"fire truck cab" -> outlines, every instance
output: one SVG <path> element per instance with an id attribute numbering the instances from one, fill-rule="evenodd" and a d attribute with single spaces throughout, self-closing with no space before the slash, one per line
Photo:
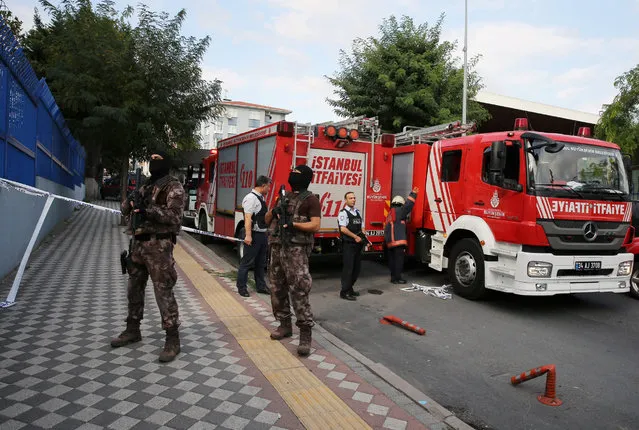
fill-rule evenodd
<path id="1" fill-rule="evenodd" d="M 589 128 L 580 129 L 576 136 L 528 131 L 527 119 L 517 119 L 514 131 L 466 135 L 474 126 L 455 123 L 423 129 L 405 128 L 402 133 L 382 136 L 382 144 L 392 152 L 392 195 L 406 195 L 414 185 L 421 188 L 408 224 L 409 242 L 407 253 L 436 270 L 447 270 L 456 293 L 470 299 L 480 299 L 489 289 L 524 295 L 547 295 L 590 292 L 628 292 L 634 257 L 623 248 L 632 240 L 630 196 L 628 186 L 628 162 L 615 144 L 591 138 Z"/>
<path id="2" fill-rule="evenodd" d="M 241 203 L 244 197 L 252 190 L 259 175 L 265 175 L 272 179 L 271 189 L 265 200 L 270 209 L 276 201 L 278 191 L 283 184 L 289 192 L 288 177 L 292 168 L 300 164 L 307 164 L 314 170 L 314 177 L 309 189 L 319 197 L 322 207 L 321 229 L 315 236 L 314 253 L 323 254 L 339 252 L 338 213 L 344 206 L 344 196 L 346 192 L 354 192 L 356 196 L 356 206 L 362 213 L 364 227 L 372 244 L 371 252 L 382 252 L 384 211 L 386 203 L 390 198 L 390 160 L 386 149 L 379 144 L 380 133 L 377 119 L 362 116 L 338 122 L 315 125 L 281 121 L 222 140 L 202 162 L 199 176 L 197 196 L 194 211 L 186 215 L 194 218 L 198 229 L 230 237 L 244 238 L 244 217 Z M 243 244 L 239 243 L 238 251 L 242 256 Z"/>

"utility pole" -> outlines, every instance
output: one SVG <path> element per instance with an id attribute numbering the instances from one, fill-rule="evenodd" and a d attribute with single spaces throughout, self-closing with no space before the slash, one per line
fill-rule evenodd
<path id="1" fill-rule="evenodd" d="M 466 125 L 467 103 L 467 87 L 468 73 L 467 66 L 468 68 L 467 57 L 468 52 L 467 41 L 468 19 L 468 0 L 465 0 L 465 18 L 464 41 L 464 49 L 463 47 L 464 55 L 464 60 L 463 73 L 464 71 L 463 80 L 463 90 L 462 113 L 462 125 Z"/>

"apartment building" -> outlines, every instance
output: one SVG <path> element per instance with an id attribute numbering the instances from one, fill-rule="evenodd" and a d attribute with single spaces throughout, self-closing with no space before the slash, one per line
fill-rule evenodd
<path id="1" fill-rule="evenodd" d="M 287 115 L 293 112 L 290 110 L 240 101 L 233 101 L 225 98 L 221 103 L 225 108 L 224 112 L 217 120 L 203 124 L 200 132 L 202 149 L 211 149 L 217 147 L 217 142 L 223 139 L 234 135 L 240 133 L 272 123 L 284 120 Z"/>

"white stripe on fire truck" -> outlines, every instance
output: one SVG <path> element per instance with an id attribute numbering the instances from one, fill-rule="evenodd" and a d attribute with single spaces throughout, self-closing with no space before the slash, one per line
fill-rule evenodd
<path id="1" fill-rule="evenodd" d="M 537 197 L 536 200 L 536 205 L 539 216 L 539 217 L 543 219 L 546 218 L 541 201 L 540 202 L 540 197 Z"/>
<path id="2" fill-rule="evenodd" d="M 450 221 L 448 217 L 448 212 L 446 204 L 446 197 L 443 192 L 442 187 L 443 183 L 441 181 L 440 170 L 441 172 L 441 155 L 439 150 L 440 146 L 439 142 L 435 142 L 432 148 L 432 153 L 434 153 L 434 170 L 433 170 L 436 179 L 434 183 L 438 195 L 442 202 L 438 204 L 440 215 L 441 216 L 444 228 L 444 231 L 447 231 L 450 224 Z"/>
<path id="3" fill-rule="evenodd" d="M 554 219 L 554 212 L 553 212 L 551 204 L 548 198 L 547 197 L 543 197 L 544 202 L 546 206 L 548 213 L 550 219 Z"/>
<path id="4" fill-rule="evenodd" d="M 440 216 L 442 220 L 444 231 L 448 231 L 451 223 L 450 220 L 447 207 L 447 201 L 446 196 L 444 192 L 443 182 L 441 180 L 441 161 L 442 163 L 441 154 L 441 144 L 436 141 L 434 150 L 435 156 L 435 167 L 434 172 L 436 176 L 436 180 L 435 184 L 437 192 L 442 200 L 439 204 L 440 212 Z"/>
<path id="5" fill-rule="evenodd" d="M 455 214 L 454 210 L 453 201 L 450 194 L 449 184 L 448 182 L 444 183 L 442 181 L 443 193 L 444 191 L 445 200 L 448 210 L 448 214 L 450 225 L 454 222 L 455 218 Z M 442 149 L 441 144 L 439 144 L 439 151 L 440 159 L 443 163 Z"/>
<path id="6" fill-rule="evenodd" d="M 443 231 L 443 228 L 441 216 L 438 212 L 436 205 L 435 199 L 437 198 L 435 191 L 435 177 L 433 173 L 434 157 L 434 151 L 430 150 L 429 159 L 427 170 L 427 177 L 426 192 L 433 221 L 435 229 L 438 231 Z"/>
<path id="7" fill-rule="evenodd" d="M 450 226 L 453 222 L 453 218 L 451 214 L 450 195 L 446 192 L 448 183 L 445 183 L 440 180 L 438 183 L 442 197 L 444 201 L 444 210 L 445 214 L 443 216 L 446 222 L 446 230 L 448 230 Z M 441 179 L 442 159 L 442 146 L 440 142 L 435 142 L 434 146 L 435 151 L 437 151 L 437 173 L 438 171 Z"/>
<path id="8" fill-rule="evenodd" d="M 626 202 L 626 210 L 624 218 L 624 222 L 630 222 L 632 218 L 632 204 L 628 202 L 627 204 Z"/>

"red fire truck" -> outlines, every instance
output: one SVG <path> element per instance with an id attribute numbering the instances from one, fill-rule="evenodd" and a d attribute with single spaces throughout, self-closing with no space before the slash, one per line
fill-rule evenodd
<path id="1" fill-rule="evenodd" d="M 407 253 L 438 271 L 448 270 L 455 293 L 470 299 L 479 299 L 488 289 L 524 295 L 546 295 L 587 292 L 628 292 L 634 257 L 623 248 L 633 239 L 634 229 L 630 227 L 631 207 L 628 183 L 629 158 L 623 156 L 616 144 L 590 138 L 590 128 L 580 128 L 576 136 L 528 131 L 527 119 L 516 119 L 514 131 L 466 135 L 473 127 L 456 123 L 426 128 L 406 127 L 402 133 L 382 135 L 382 146 L 391 148 L 392 166 L 391 195 L 406 195 L 414 185 L 425 191 L 419 194 L 408 224 L 409 242 Z"/>
<path id="2" fill-rule="evenodd" d="M 284 184 L 289 191 L 288 177 L 292 167 L 301 164 L 308 164 L 314 171 L 314 177 L 309 189 L 319 196 L 322 206 L 321 230 L 316 234 L 314 252 L 324 254 L 338 252 L 338 213 L 344 206 L 344 194 L 353 191 L 357 199 L 356 206 L 361 210 L 365 228 L 373 245 L 369 251 L 382 252 L 384 211 L 386 203 L 390 198 L 390 162 L 388 150 L 379 144 L 379 127 L 377 118 L 358 117 L 338 122 L 318 125 L 302 124 L 283 121 L 252 130 L 220 141 L 217 149 L 211 150 L 210 156 L 203 160 L 194 212 L 186 215 L 193 217 L 198 229 L 236 238 L 244 238 L 244 221 L 241 201 L 254 187 L 257 176 L 266 175 L 274 181 L 266 200 L 269 207 L 273 207 L 279 187 Z M 238 250 L 241 256 L 243 247 L 240 243 Z"/>

